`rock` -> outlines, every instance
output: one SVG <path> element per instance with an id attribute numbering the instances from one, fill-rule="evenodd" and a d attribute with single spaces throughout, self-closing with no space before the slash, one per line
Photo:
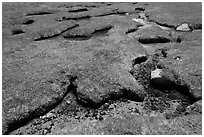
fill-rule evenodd
<path id="1" fill-rule="evenodd" d="M 202 114 L 202 100 L 200 100 L 187 107 L 185 113 L 188 114 Z"/>
<path id="2" fill-rule="evenodd" d="M 168 52 L 168 56 L 167 57 L 160 60 L 159 63 L 173 70 L 181 78 L 185 81 L 186 85 L 188 85 L 189 90 L 190 94 L 192 94 L 196 100 L 200 100 L 202 97 L 202 83 L 201 79 L 202 73 L 201 69 L 202 63 L 201 58 L 202 54 L 201 50 L 202 46 L 201 41 L 201 37 L 197 36 L 202 33 L 199 31 L 193 31 L 192 34 L 190 34 L 184 33 L 182 37 L 181 37 L 183 40 L 183 42 L 175 44 Z M 177 58 L 179 55 L 179 61 Z"/>
<path id="3" fill-rule="evenodd" d="M 88 9 L 84 7 L 76 7 L 78 6 L 70 8 L 68 12 L 81 12 L 88 11 Z"/>
<path id="4" fill-rule="evenodd" d="M 80 119 L 80 116 L 75 116 L 75 119 Z"/>
<path id="5" fill-rule="evenodd" d="M 77 24 L 73 21 L 67 21 L 65 22 L 52 24 L 48 26 L 44 26 L 41 28 L 37 30 L 35 30 L 32 32 L 30 34 L 31 39 L 35 40 L 36 41 L 42 40 L 46 39 L 51 38 L 60 34 L 65 31 L 74 27 L 78 25 L 79 24 Z"/>
<path id="6" fill-rule="evenodd" d="M 189 24 L 185 23 L 181 25 L 176 28 L 177 31 L 190 31 L 191 30 L 188 25 Z"/>
<path id="7" fill-rule="evenodd" d="M 50 112 L 48 113 L 45 115 L 40 117 L 43 119 L 47 119 L 45 118 L 49 119 L 56 118 L 56 114 L 52 112 Z"/>
<path id="8" fill-rule="evenodd" d="M 151 71 L 151 79 L 157 78 L 161 78 L 160 72 L 161 74 L 162 70 L 163 69 L 156 69 L 153 71 Z"/>
<path id="9" fill-rule="evenodd" d="M 67 104 L 71 104 L 71 101 L 69 100 L 66 101 Z"/>
<path id="10" fill-rule="evenodd" d="M 77 76 L 77 80 L 75 84 L 76 84 L 77 88 L 76 95 L 79 102 L 88 107 L 99 107 L 109 100 L 123 98 L 129 98 L 132 100 L 141 101 L 143 100 L 145 96 L 145 92 L 143 88 L 134 78 L 125 67 L 123 63 L 122 57 L 123 56 L 118 53 L 118 50 L 111 46 L 114 46 L 112 45 L 107 45 L 107 48 L 96 51 L 92 54 L 95 55 L 87 62 L 71 70 L 73 74 Z M 135 56 L 137 56 L 141 55 L 138 49 L 141 49 L 138 47 L 134 46 L 135 51 Z M 123 53 L 127 53 L 127 51 L 123 51 Z M 130 63 L 132 63 L 131 60 Z M 120 58 L 121 55 L 121 60 Z"/>
<path id="11" fill-rule="evenodd" d="M 139 31 L 134 35 L 138 36 L 139 34 L 139 38 L 138 41 L 143 44 L 148 44 L 163 43 L 167 43 L 171 41 L 171 39 L 169 35 L 169 32 L 160 28 L 161 27 L 155 26 L 150 26 L 152 27 L 145 28 Z"/>
<path id="12" fill-rule="evenodd" d="M 20 18 L 14 19 L 10 22 L 10 25 L 29 25 L 34 23 L 34 18 L 32 17 L 24 17 Z"/>
<path id="13" fill-rule="evenodd" d="M 130 74 L 123 72 L 122 73 L 120 77 L 118 79 L 116 73 L 121 73 L 120 70 L 115 69 L 115 74 L 113 73 L 103 72 L 103 70 L 96 70 L 100 72 L 96 73 L 97 72 L 92 71 L 92 75 L 91 73 L 88 80 L 88 78 L 79 80 L 77 86 L 78 86 L 77 91 L 77 99 L 85 105 L 91 107 L 100 107 L 100 105 L 102 105 L 104 101 L 111 100 L 111 99 L 125 97 L 133 99 L 131 100 L 135 100 L 139 101 L 144 99 L 145 93 L 143 89 L 137 82 L 138 81 L 134 81 Z M 93 66 L 89 65 L 89 69 Z M 95 69 L 97 68 L 93 68 L 91 69 Z"/>
<path id="14" fill-rule="evenodd" d="M 30 11 L 26 13 L 25 12 L 25 16 L 33 16 L 36 15 L 34 16 L 38 15 L 36 16 L 43 15 L 53 14 L 57 12 L 58 12 L 58 10 L 50 9 L 38 9 L 40 10 L 36 10 Z"/>
<path id="15" fill-rule="evenodd" d="M 151 3 L 149 6 L 152 8 L 146 8 L 145 12 L 149 18 L 149 20 L 151 20 L 158 23 L 163 26 L 167 26 L 171 28 L 174 28 L 178 26 L 182 23 L 184 22 L 190 24 L 202 24 L 202 20 L 201 18 L 202 14 L 201 13 L 202 9 L 202 5 L 199 3 L 191 3 L 188 2 L 184 3 L 169 3 L 168 6 L 164 3 Z M 187 12 L 182 12 L 185 11 Z"/>
<path id="16" fill-rule="evenodd" d="M 162 90 L 176 90 L 176 91 L 181 93 L 182 94 L 189 96 L 191 99 L 192 97 L 189 90 L 189 85 L 187 85 L 187 83 L 181 78 L 183 77 L 181 77 L 172 70 L 171 70 L 168 68 L 163 67 L 162 69 L 157 69 L 151 72 L 151 85 L 155 88 Z"/>
<path id="17" fill-rule="evenodd" d="M 172 81 L 165 76 L 167 75 L 162 75 L 160 74 L 164 71 L 161 69 L 157 69 L 153 71 L 151 71 L 151 83 L 154 87 L 161 88 L 168 88 L 172 86 L 173 81 Z"/>
<path id="18" fill-rule="evenodd" d="M 89 12 L 80 12 L 78 13 L 72 13 L 66 14 L 62 16 L 55 17 L 55 20 L 58 21 L 62 22 L 63 21 L 70 20 L 74 20 L 78 21 L 76 20 L 89 19 L 91 16 L 87 13 Z"/>
<path id="19" fill-rule="evenodd" d="M 79 39 L 85 39 L 89 38 L 96 32 L 104 31 L 108 30 L 107 31 L 111 29 L 112 27 L 112 25 L 105 22 L 101 20 L 96 19 L 94 20 L 90 21 L 92 22 L 85 24 L 87 25 L 80 26 L 69 31 L 68 31 L 65 33 L 63 35 L 64 38 Z"/>

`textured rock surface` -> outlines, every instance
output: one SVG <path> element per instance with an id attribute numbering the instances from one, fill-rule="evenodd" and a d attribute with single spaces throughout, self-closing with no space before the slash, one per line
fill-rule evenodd
<path id="1" fill-rule="evenodd" d="M 132 135 L 151 134 L 202 134 L 202 40 L 201 3 L 143 3 L 99 2 L 45 3 L 3 3 L 2 17 L 2 134 L 26 134 L 45 135 L 68 134 L 116 134 L 120 135 L 127 134 Z M 183 23 L 187 23 L 190 31 L 186 27 L 179 29 Z M 154 70 L 161 70 L 157 75 L 153 77 Z"/>

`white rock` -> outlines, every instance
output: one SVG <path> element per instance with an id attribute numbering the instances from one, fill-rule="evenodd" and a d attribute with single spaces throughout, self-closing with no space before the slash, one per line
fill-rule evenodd
<path id="1" fill-rule="evenodd" d="M 190 31 L 190 29 L 187 23 L 185 23 L 181 25 L 176 28 L 177 31 Z"/>
<path id="2" fill-rule="evenodd" d="M 161 74 L 162 70 L 163 69 L 156 69 L 153 71 L 151 71 L 151 79 L 157 78 L 161 78 L 160 72 Z"/>
<path id="3" fill-rule="evenodd" d="M 67 104 L 71 104 L 71 101 L 69 100 L 66 101 Z"/>
<path id="4" fill-rule="evenodd" d="M 138 18 L 139 19 L 133 18 L 132 20 L 140 23 L 144 25 L 146 24 L 145 20 Z"/>

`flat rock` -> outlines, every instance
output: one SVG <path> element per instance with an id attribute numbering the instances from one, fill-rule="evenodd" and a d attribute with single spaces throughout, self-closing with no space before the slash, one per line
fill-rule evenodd
<path id="1" fill-rule="evenodd" d="M 147 9 L 146 12 L 149 17 L 149 19 L 159 23 L 160 24 L 165 25 L 163 26 L 175 27 L 179 25 L 184 22 L 188 23 L 189 24 L 198 24 L 198 23 L 202 24 L 201 16 L 201 12 L 202 8 L 201 3 L 189 3 L 185 2 L 185 3 L 180 2 L 178 3 L 169 3 L 168 6 L 164 3 L 152 3 L 149 5 L 147 5 L 152 7 L 150 8 L 145 8 Z"/>
<path id="2" fill-rule="evenodd" d="M 147 44 L 162 43 L 167 43 L 171 41 L 171 39 L 169 35 L 169 32 L 160 28 L 161 27 L 155 26 L 150 26 L 152 27 L 145 28 L 137 32 L 136 33 L 134 37 L 139 37 L 138 41 L 143 44 Z"/>
<path id="3" fill-rule="evenodd" d="M 73 72 L 71 73 L 75 73 L 78 78 L 77 82 L 77 88 L 78 86 L 76 93 L 79 100 L 81 102 L 87 106 L 91 107 L 95 107 L 99 106 L 104 102 L 111 99 L 123 97 L 130 98 L 134 100 L 140 101 L 144 99 L 145 93 L 142 86 L 137 83 L 137 82 L 132 76 L 121 64 L 120 57 L 118 58 L 117 52 L 115 51 L 108 51 L 106 48 L 95 53 L 95 55 L 94 60 L 90 60 L 91 63 L 85 64 L 86 65 L 80 68 L 82 69 L 77 69 Z"/>
<path id="4" fill-rule="evenodd" d="M 31 34 L 31 39 L 32 39 L 36 41 L 50 38 L 54 36 L 56 36 L 67 30 L 72 28 L 78 25 L 79 24 L 77 24 L 73 21 L 68 21 L 64 22 L 52 24 L 48 26 L 44 26 L 40 29 L 39 30 L 35 30 L 32 32 L 31 32 L 30 36 Z"/>
<path id="5" fill-rule="evenodd" d="M 27 16 L 35 16 L 44 15 L 53 14 L 57 12 L 58 12 L 58 10 L 50 9 L 45 9 L 47 8 L 44 9 L 34 10 L 24 14 Z"/>
<path id="6" fill-rule="evenodd" d="M 91 37 L 93 33 L 100 31 L 110 30 L 112 27 L 112 25 L 101 20 L 95 19 L 94 21 L 94 18 L 91 22 L 86 24 L 87 25 L 80 26 L 71 30 L 70 30 L 63 34 L 63 37 L 66 38 L 87 38 Z"/>

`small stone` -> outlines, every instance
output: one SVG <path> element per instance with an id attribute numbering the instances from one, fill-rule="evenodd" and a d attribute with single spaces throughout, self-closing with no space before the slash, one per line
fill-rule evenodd
<path id="1" fill-rule="evenodd" d="M 75 119 L 80 119 L 80 116 L 75 116 Z"/>
<path id="2" fill-rule="evenodd" d="M 176 28 L 177 31 L 190 31 L 190 29 L 188 25 L 188 24 L 185 23 L 181 25 Z"/>
<path id="3" fill-rule="evenodd" d="M 71 104 L 71 101 L 69 100 L 66 101 L 67 104 Z"/>

